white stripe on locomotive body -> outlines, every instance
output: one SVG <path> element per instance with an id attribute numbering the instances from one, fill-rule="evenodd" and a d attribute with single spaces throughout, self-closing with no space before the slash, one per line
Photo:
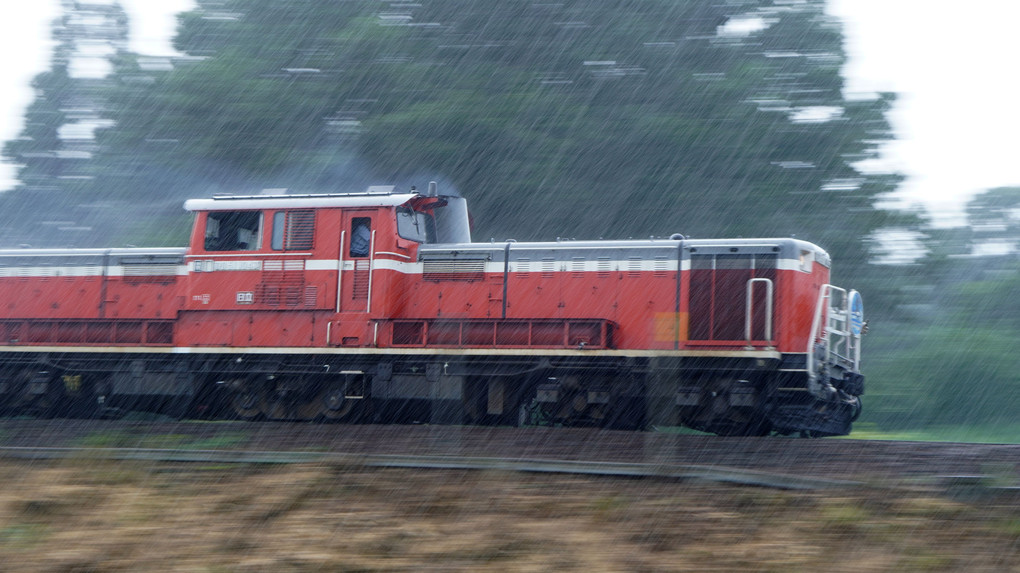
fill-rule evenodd
<path id="1" fill-rule="evenodd" d="M 65 277 L 95 277 L 186 276 L 189 268 L 182 264 L 187 248 L 113 248 L 105 249 L 0 249 L 0 278 L 16 277 L 20 278 L 35 277 L 42 278 Z"/>
<path id="2" fill-rule="evenodd" d="M 518 262 L 511 261 L 508 270 L 511 274 L 530 273 L 536 274 L 552 272 L 565 274 L 579 272 L 587 273 L 624 272 L 676 272 L 678 262 L 674 259 L 670 261 L 640 260 L 640 266 L 635 266 L 635 261 L 627 260 L 609 260 L 609 268 L 604 267 L 605 261 L 585 261 L 583 269 L 571 265 L 571 261 L 555 261 L 567 266 L 559 266 L 551 270 L 542 267 L 542 261 L 530 261 L 527 267 Z M 384 259 L 376 259 L 371 270 L 388 270 L 411 275 L 419 275 L 424 273 L 424 262 L 410 263 Z M 777 264 L 776 269 L 785 271 L 802 270 L 799 260 L 780 259 Z M 486 262 L 484 269 L 485 274 L 502 274 L 504 270 L 504 262 Z M 690 260 L 684 260 L 680 268 L 683 273 L 691 269 Z M 349 261 L 345 263 L 344 270 L 353 270 L 353 266 Z M 335 271 L 335 260 L 333 267 Z"/>
<path id="3" fill-rule="evenodd" d="M 207 259 L 214 258 L 218 259 L 243 258 L 262 257 L 260 258 L 273 257 L 288 257 L 292 258 L 309 257 L 314 254 L 310 252 L 299 252 L 289 251 L 285 252 L 279 251 L 267 253 L 247 252 L 238 253 L 220 252 L 209 253 L 198 255 L 190 254 L 185 257 L 187 259 Z"/>
<path id="4" fill-rule="evenodd" d="M 42 266 L 0 267 L 0 278 L 53 278 L 96 277 L 185 276 L 190 273 L 201 274 L 212 272 L 259 272 L 263 270 L 262 261 L 232 261 L 227 265 L 216 264 L 211 268 L 201 266 L 207 261 L 200 260 L 169 268 L 160 268 L 155 265 L 145 268 L 141 265 L 103 267 L 99 265 L 91 266 Z M 532 273 L 590 273 L 621 272 L 675 272 L 678 268 L 676 259 L 661 261 L 645 259 L 638 260 L 609 260 L 596 261 L 555 261 L 555 268 L 546 268 L 541 260 L 523 261 L 511 261 L 507 269 L 511 274 Z M 409 275 L 423 275 L 424 271 L 424 262 L 409 262 L 376 258 L 370 270 L 387 270 Z M 337 271 L 338 260 L 305 260 L 304 271 Z M 487 274 L 502 274 L 505 270 L 503 261 L 486 261 L 483 272 Z M 775 267 L 779 270 L 803 270 L 798 260 L 780 259 Z M 683 273 L 691 270 L 690 260 L 684 260 L 680 268 Z M 344 261 L 344 271 L 354 270 L 354 261 Z"/>
<path id="5" fill-rule="evenodd" d="M 96 265 L 92 266 L 38 266 L 16 267 L 0 267 L 0 278 L 44 278 L 105 277 L 178 276 L 188 276 L 188 268 L 183 265 L 166 266 L 154 265 L 108 266 Z"/>
<path id="6" fill-rule="evenodd" d="M 101 265 L 81 266 L 59 266 L 40 265 L 38 266 L 0 267 L 0 278 L 27 278 L 32 277 L 43 278 L 66 277 L 100 277 L 104 275 L 104 269 Z"/>
<path id="7" fill-rule="evenodd" d="M 312 271 L 336 271 L 338 267 L 338 261 L 329 259 L 323 260 L 313 259 L 305 260 L 305 270 Z"/>
<path id="8" fill-rule="evenodd" d="M 480 270 L 488 274 L 531 273 L 676 272 L 678 248 L 694 249 L 693 253 L 684 253 L 679 270 L 690 271 L 692 255 L 729 255 L 734 248 L 739 254 L 775 256 L 775 269 L 808 271 L 801 257 L 803 253 L 811 253 L 813 261 L 829 267 L 829 255 L 816 245 L 793 239 L 763 240 L 725 240 L 653 241 L 578 241 L 547 243 L 476 243 L 422 246 L 418 262 L 393 258 L 410 259 L 407 255 L 383 251 L 375 252 L 372 270 L 387 270 L 414 275 L 424 274 L 426 262 L 475 261 L 484 262 Z M 265 269 L 266 257 L 302 265 L 302 271 L 336 271 L 340 263 L 334 259 L 305 259 L 313 253 L 237 253 L 202 255 L 186 255 L 186 249 L 174 248 L 142 249 L 125 248 L 121 249 L 0 249 L 0 278 L 63 277 L 185 276 L 190 273 L 227 272 L 259 272 Z M 344 262 L 344 270 L 353 270 L 353 260 Z M 189 260 L 185 263 L 173 263 L 170 259 Z M 93 259 L 83 265 L 81 259 Z M 505 258 L 508 253 L 511 261 L 507 264 Z"/>
<path id="9" fill-rule="evenodd" d="M 262 260 L 240 260 L 222 261 L 199 259 L 184 265 L 167 266 L 153 265 L 117 265 L 104 268 L 100 265 L 84 266 L 36 266 L 0 267 L 0 278 L 110 277 L 167 276 L 186 276 L 190 273 L 203 274 L 214 272 L 260 272 L 264 269 Z M 534 260 L 512 260 L 506 268 L 503 261 L 485 261 L 483 272 L 487 274 L 501 274 L 506 270 L 513 274 L 530 273 L 587 273 L 624 272 L 675 272 L 678 268 L 676 258 L 663 260 L 649 259 L 611 259 L 576 261 L 555 260 L 553 268 L 548 267 L 550 261 Z M 370 270 L 388 270 L 410 275 L 424 275 L 425 262 L 408 262 L 378 257 L 374 261 Z M 304 259 L 304 271 L 337 271 L 338 261 L 329 259 Z M 779 259 L 776 266 L 777 270 L 803 270 L 799 260 Z M 685 258 L 679 268 L 683 272 L 691 270 L 691 262 Z M 344 261 L 344 271 L 354 270 L 354 261 Z"/>

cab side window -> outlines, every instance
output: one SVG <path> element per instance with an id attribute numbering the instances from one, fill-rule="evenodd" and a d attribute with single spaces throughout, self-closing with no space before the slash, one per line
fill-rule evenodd
<path id="1" fill-rule="evenodd" d="M 257 211 L 213 211 L 208 213 L 206 223 L 204 245 L 205 251 L 253 251 L 260 249 L 262 220 L 262 213 Z"/>
<path id="2" fill-rule="evenodd" d="M 305 250 L 312 249 L 314 245 L 315 211 L 311 210 L 292 210 L 290 211 L 274 213 L 271 244 L 272 250 Z"/>
<path id="3" fill-rule="evenodd" d="M 371 239 L 371 218 L 352 218 L 351 229 L 351 234 L 349 254 L 350 258 L 367 257 L 369 254 Z"/>

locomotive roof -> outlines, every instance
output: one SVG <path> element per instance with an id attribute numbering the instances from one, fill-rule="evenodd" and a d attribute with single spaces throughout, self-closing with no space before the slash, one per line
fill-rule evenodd
<path id="1" fill-rule="evenodd" d="M 753 253 L 774 253 L 784 258 L 798 258 L 803 250 L 813 252 L 816 260 L 828 267 L 832 264 L 829 254 L 819 246 L 801 239 L 776 237 L 769 238 L 715 239 L 685 239 L 681 241 L 674 239 L 618 240 L 565 240 L 553 242 L 519 242 L 513 241 L 482 243 L 434 244 L 421 246 L 419 253 L 422 258 L 443 257 L 453 254 L 462 258 L 471 258 L 478 255 L 491 253 L 496 257 L 502 257 L 502 252 L 509 244 L 509 252 L 524 253 L 559 253 L 559 257 L 611 249 L 615 250 L 632 251 L 635 257 L 650 250 L 673 249 L 680 247 L 693 254 L 718 255 L 735 255 Z"/>
<path id="2" fill-rule="evenodd" d="M 399 206 L 420 195 L 416 192 L 394 193 L 392 186 L 374 186 L 362 193 L 260 195 L 224 195 L 211 198 L 190 199 L 185 202 L 184 208 L 189 211 L 256 210 L 267 209 L 318 208 L 340 207 L 341 208 Z"/>

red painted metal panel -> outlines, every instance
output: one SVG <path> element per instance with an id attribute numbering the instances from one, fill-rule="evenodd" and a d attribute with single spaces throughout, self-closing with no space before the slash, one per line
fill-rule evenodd
<path id="1" fill-rule="evenodd" d="M 394 320 L 391 324 L 389 341 L 395 346 L 424 347 L 454 347 L 477 348 L 495 347 L 578 348 L 613 348 L 614 325 L 606 320 L 495 319 L 491 320 L 467 319 L 435 319 L 431 320 Z"/>
<path id="2" fill-rule="evenodd" d="M 722 254 L 691 256 L 689 271 L 676 269 L 679 244 L 588 243 L 579 247 L 555 244 L 507 245 L 505 264 L 490 262 L 505 252 L 501 246 L 473 251 L 480 256 L 417 259 L 418 244 L 398 237 L 393 206 L 267 209 L 260 216 L 219 214 L 218 225 L 260 220 L 263 228 L 233 243 L 235 251 L 206 249 L 207 212 L 197 213 L 186 275 L 163 273 L 156 266 L 124 265 L 123 275 L 59 276 L 42 264 L 38 276 L 0 277 L 0 298 L 7 307 L 0 319 L 0 335 L 26 343 L 229 345 L 240 346 L 335 346 L 578 347 L 641 349 L 729 348 L 745 345 L 746 305 L 749 279 L 768 279 L 774 285 L 772 317 L 767 316 L 767 288 L 752 289 L 751 339 L 755 346 L 775 345 L 781 351 L 804 352 L 819 287 L 828 281 L 828 268 L 762 254 L 733 256 Z M 358 223 L 369 222 L 369 250 L 354 247 Z M 770 318 L 773 340 L 765 340 Z"/>

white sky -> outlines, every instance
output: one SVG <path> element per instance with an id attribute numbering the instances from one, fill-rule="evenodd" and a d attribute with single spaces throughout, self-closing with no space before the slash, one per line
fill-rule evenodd
<path id="1" fill-rule="evenodd" d="M 16 137 L 23 124 L 23 114 L 33 97 L 32 90 L 28 87 L 34 75 L 47 68 L 53 44 L 50 38 L 50 21 L 57 16 L 59 4 L 57 0 L 34 0 L 30 2 L 19 2 L 17 7 L 12 3 L 0 7 L 0 140 L 6 141 Z M 6 190 L 14 185 L 15 170 L 11 164 L 0 163 L 0 189 Z"/>
<path id="2" fill-rule="evenodd" d="M 61 16 L 61 0 L 32 0 L 17 3 L 9 2 L 0 5 L 0 142 L 16 138 L 23 126 L 25 110 L 33 99 L 31 80 L 37 74 L 48 69 L 55 44 L 52 39 L 52 22 Z M 175 54 L 171 42 L 176 26 L 176 14 L 195 7 L 195 0 L 119 0 L 130 21 L 129 48 L 136 53 L 154 56 L 166 56 Z M 103 57 L 112 50 L 105 46 L 94 44 L 80 47 L 79 53 L 89 57 L 78 57 L 69 68 L 72 75 L 102 74 L 111 68 Z M 16 183 L 16 170 L 14 165 L 0 161 L 0 192 L 12 188 Z M 118 0 L 78 0 L 81 5 L 111 5 Z"/>
<path id="3" fill-rule="evenodd" d="M 900 94 L 890 118 L 898 140 L 885 147 L 880 167 L 899 171 L 908 177 L 897 194 L 901 205 L 923 203 L 941 224 L 961 223 L 960 213 L 969 196 L 996 186 L 1020 185 L 1020 162 L 1015 157 L 1015 139 L 1020 130 L 1020 111 L 1016 102 L 1020 80 L 1013 66 L 1020 47 L 1015 30 L 1020 19 L 1020 3 L 1007 0 L 970 0 L 966 4 L 923 0 L 829 0 L 829 12 L 844 20 L 848 61 L 845 71 L 847 96 L 886 90 Z M 21 130 L 24 110 L 31 101 L 30 78 L 48 67 L 52 46 L 50 22 L 59 15 L 60 0 L 34 0 L 0 5 L 0 141 L 12 140 Z M 130 49 L 145 55 L 169 55 L 175 13 L 195 6 L 193 0 L 120 0 L 131 21 Z M 0 163 L 0 191 L 13 187 L 14 167 Z M 115 0 L 90 0 L 94 4 L 109 4 Z"/>
<path id="4" fill-rule="evenodd" d="M 923 203 L 935 215 L 937 223 L 962 223 L 959 215 L 967 200 L 976 193 L 995 187 L 1020 185 L 1020 169 L 1015 142 L 1020 131 L 1020 109 L 1017 96 L 1020 80 L 1015 68 L 1020 46 L 1016 28 L 1020 20 L 1020 2 L 1009 0 L 970 0 L 966 2 L 932 2 L 928 0 L 829 0 L 829 12 L 844 20 L 845 48 L 850 57 L 844 72 L 847 96 L 854 92 L 893 91 L 900 97 L 889 118 L 897 137 L 885 150 L 885 164 L 908 177 L 897 193 L 905 203 Z"/>

